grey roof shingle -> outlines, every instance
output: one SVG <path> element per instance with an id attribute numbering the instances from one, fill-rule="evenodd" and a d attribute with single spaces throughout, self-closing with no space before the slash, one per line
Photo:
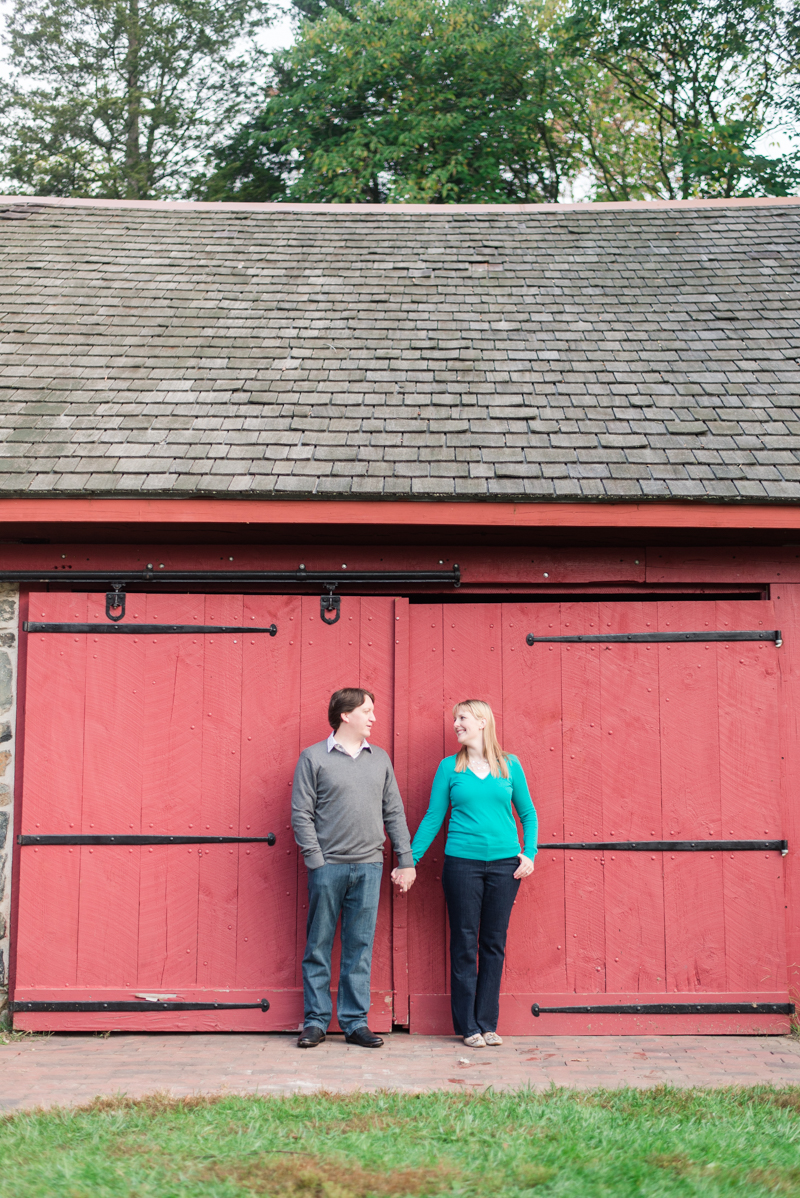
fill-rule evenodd
<path id="1" fill-rule="evenodd" d="M 258 206 L 27 204 L 21 199 L 0 204 L 0 494 L 163 494 L 615 500 L 651 498 L 800 501 L 800 204 L 780 200 L 756 205 L 436 209 Z"/>

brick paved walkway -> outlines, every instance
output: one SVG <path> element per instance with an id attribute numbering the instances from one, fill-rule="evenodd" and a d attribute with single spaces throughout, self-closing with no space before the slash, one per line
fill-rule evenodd
<path id="1" fill-rule="evenodd" d="M 392 1035 L 380 1051 L 347 1046 L 337 1035 L 315 1050 L 300 1050 L 290 1035 L 114 1034 L 107 1039 L 97 1035 L 61 1034 L 0 1045 L 0 1110 L 84 1103 L 99 1095 L 140 1096 L 160 1090 L 176 1096 L 224 1092 L 270 1094 L 307 1093 L 322 1089 L 341 1091 L 389 1089 L 404 1091 L 435 1089 L 547 1087 L 552 1083 L 580 1088 L 630 1086 L 651 1087 L 664 1082 L 679 1086 L 800 1084 L 800 1041 L 782 1037 L 509 1037 L 502 1048 L 470 1051 L 453 1038 Z"/>

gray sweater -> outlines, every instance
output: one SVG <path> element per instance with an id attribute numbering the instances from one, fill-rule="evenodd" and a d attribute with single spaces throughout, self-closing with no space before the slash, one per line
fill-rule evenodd
<path id="1" fill-rule="evenodd" d="M 292 795 L 292 828 L 308 868 L 313 871 L 327 863 L 375 863 L 383 861 L 384 826 L 390 837 L 401 867 L 413 866 L 409 834 L 402 802 L 390 759 L 385 751 L 375 746 L 362 750 L 356 758 L 336 749 L 328 752 L 326 742 L 322 740 L 301 752 L 294 776 Z"/>

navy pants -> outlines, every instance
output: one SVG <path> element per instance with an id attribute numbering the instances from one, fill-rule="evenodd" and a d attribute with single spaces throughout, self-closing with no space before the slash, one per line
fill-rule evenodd
<path id="1" fill-rule="evenodd" d="M 451 1002 L 454 1029 L 457 1035 L 467 1037 L 480 1032 L 496 1031 L 499 1013 L 499 998 L 509 918 L 521 881 L 512 877 L 519 864 L 519 857 L 487 861 L 474 860 L 445 855 L 442 879 L 450 924 Z"/>

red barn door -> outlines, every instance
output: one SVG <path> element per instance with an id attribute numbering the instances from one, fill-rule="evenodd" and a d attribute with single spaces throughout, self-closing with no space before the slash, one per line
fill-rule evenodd
<path id="1" fill-rule="evenodd" d="M 347 599 L 337 625 L 322 624 L 319 598 L 129 595 L 124 623 L 198 625 L 198 633 L 30 632 L 28 640 L 22 833 L 27 835 L 276 836 L 276 844 L 27 845 L 21 849 L 15 1002 L 66 1004 L 146 1003 L 147 1011 L 19 1011 L 15 1025 L 31 1029 L 94 1029 L 267 1030 L 296 1028 L 302 1019 L 301 959 L 306 919 L 306 875 L 290 830 L 290 785 L 299 749 L 327 736 L 326 705 L 333 688 L 361 684 L 378 694 L 375 742 L 390 749 L 393 737 L 394 599 Z M 381 1031 L 391 1027 L 392 974 L 390 888 L 387 870 L 374 953 L 372 1026 Z M 107 624 L 104 594 L 32 594 L 31 622 Z M 199 632 L 201 626 L 267 627 L 275 622 L 278 634 Z M 183 1010 L 159 1011 L 153 997 L 183 1005 Z M 186 1010 L 185 1004 L 229 1004 L 218 1009 Z M 270 1011 L 230 1004 L 257 1003 L 266 997 Z"/>
<path id="2" fill-rule="evenodd" d="M 486 698 L 497 713 L 501 742 L 522 760 L 539 814 L 541 843 L 780 840 L 782 834 L 778 796 L 778 653 L 774 642 L 619 643 L 567 644 L 525 641 L 527 636 L 773 629 L 774 619 L 769 602 L 578 602 L 562 604 L 411 605 L 410 609 L 409 760 L 408 799 L 412 833 L 426 809 L 430 782 L 440 757 L 454 751 L 450 709 L 461 698 Z M 657 1014 L 549 1013 L 533 1019 L 530 1008 L 615 1005 L 787 1003 L 782 856 L 779 850 L 621 851 L 541 849 L 532 879 L 523 882 L 510 925 L 500 1029 L 516 1034 L 786 1031 L 788 1015 L 702 1012 Z M 445 833 L 441 834 L 422 863 L 407 905 L 411 1031 L 450 1032 L 446 919 L 440 881 Z"/>

